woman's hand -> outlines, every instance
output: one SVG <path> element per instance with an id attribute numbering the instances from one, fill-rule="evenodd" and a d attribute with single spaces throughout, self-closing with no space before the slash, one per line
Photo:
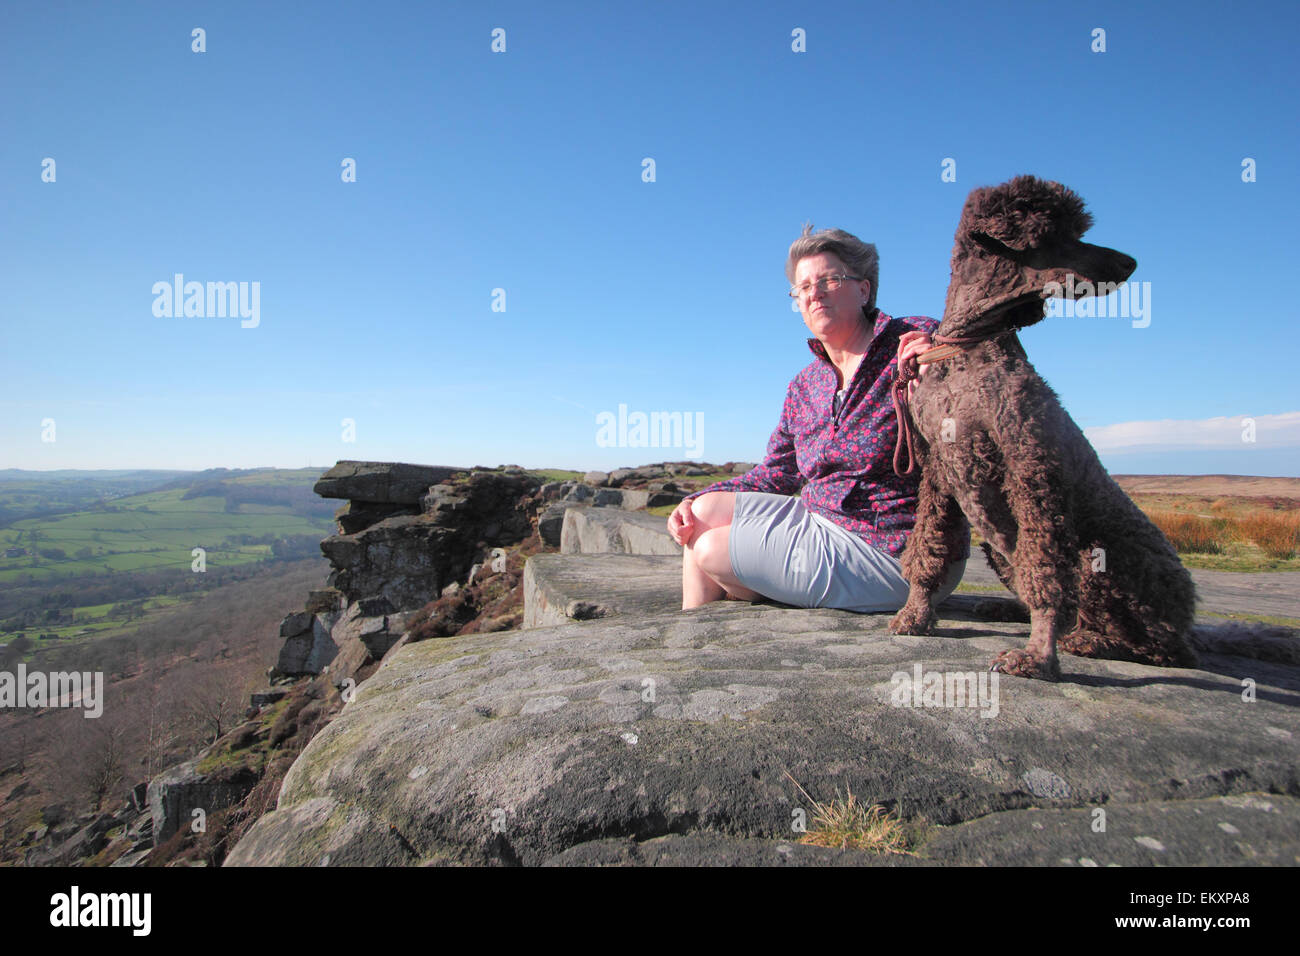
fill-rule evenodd
<path id="1" fill-rule="evenodd" d="M 691 506 L 693 500 L 683 500 L 669 516 L 667 524 L 669 534 L 676 543 L 684 547 L 692 536 L 695 520 Z"/>
<path id="2" fill-rule="evenodd" d="M 932 347 L 932 339 L 927 333 L 919 331 L 910 331 L 904 333 L 900 336 L 898 352 L 898 364 L 901 369 L 908 358 L 919 355 Z M 922 364 L 918 366 L 917 378 L 908 382 L 908 399 L 910 400 L 921 376 L 925 375 L 928 365 Z"/>

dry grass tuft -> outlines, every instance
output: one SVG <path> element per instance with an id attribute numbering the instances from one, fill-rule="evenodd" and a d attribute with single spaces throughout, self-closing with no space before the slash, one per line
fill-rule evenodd
<path id="1" fill-rule="evenodd" d="M 800 840 L 802 844 L 844 849 L 859 849 L 882 854 L 910 854 L 910 840 L 904 823 L 885 810 L 882 805 L 867 805 L 858 801 L 850 789 L 846 787 L 847 797 L 841 798 L 837 790 L 835 799 L 828 804 L 817 801 L 787 773 L 786 774 L 810 803 L 813 810 L 808 830 Z"/>

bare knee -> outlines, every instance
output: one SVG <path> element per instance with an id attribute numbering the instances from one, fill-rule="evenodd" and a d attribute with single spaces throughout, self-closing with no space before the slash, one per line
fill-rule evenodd
<path id="1" fill-rule="evenodd" d="M 698 534 L 692 549 L 697 567 L 711 575 L 724 574 L 730 576 L 732 572 L 729 551 L 729 527 L 707 529 Z"/>
<path id="2" fill-rule="evenodd" d="M 734 492 L 709 492 L 691 501 L 691 509 L 698 525 L 706 530 L 730 525 L 734 515 Z"/>

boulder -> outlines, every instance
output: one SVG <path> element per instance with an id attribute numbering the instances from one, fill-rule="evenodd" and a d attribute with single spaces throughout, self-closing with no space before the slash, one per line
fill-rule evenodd
<path id="1" fill-rule="evenodd" d="M 538 522 L 538 533 L 544 543 L 548 546 L 558 548 L 560 545 L 564 519 L 564 515 L 570 506 L 566 503 L 558 503 L 550 506 L 541 515 Z"/>
<path id="2" fill-rule="evenodd" d="M 303 633 L 310 628 L 313 615 L 305 611 L 291 613 L 282 619 L 279 629 L 279 637 L 284 638 L 290 638 Z"/>
<path id="3" fill-rule="evenodd" d="M 456 547 L 456 532 L 438 525 L 429 515 L 391 517 L 354 535 L 334 536 L 323 540 L 321 549 L 334 567 L 329 583 L 342 592 L 349 602 L 364 598 L 383 596 L 396 610 L 415 609 L 427 602 L 440 589 L 442 582 L 459 574 L 458 561 L 468 556 L 469 546 Z"/>
<path id="4" fill-rule="evenodd" d="M 543 501 L 552 501 L 564 495 L 569 490 L 567 486 L 572 485 L 572 482 L 566 482 L 554 481 L 544 483 L 538 491 L 538 497 Z"/>
<path id="5" fill-rule="evenodd" d="M 250 706 L 257 708 L 261 708 L 274 703 L 282 699 L 287 695 L 287 691 L 282 688 L 276 688 L 250 694 Z"/>
<path id="6" fill-rule="evenodd" d="M 432 485 L 440 483 L 466 469 L 446 466 L 429 466 L 388 462 L 369 462 L 345 460 L 339 462 L 319 479 L 314 487 L 315 494 L 323 497 L 352 499 L 365 502 L 416 505 Z"/>
<path id="7" fill-rule="evenodd" d="M 579 503 L 588 501 L 594 497 L 596 490 L 588 484 L 577 483 L 564 495 L 564 501 L 579 502 Z"/>
<path id="8" fill-rule="evenodd" d="M 343 596 L 341 592 L 332 588 L 310 590 L 305 606 L 306 612 L 312 614 L 338 612 L 343 604 Z"/>
<path id="9" fill-rule="evenodd" d="M 227 774 L 206 775 L 199 773 L 197 766 L 206 754 L 201 755 L 170 769 L 150 782 L 148 790 L 149 805 L 152 818 L 152 837 L 155 846 L 160 845 L 172 837 L 182 826 L 189 827 L 195 818 L 193 813 L 194 809 L 201 809 L 208 815 L 239 802 L 257 782 L 257 775 L 244 767 Z"/>
<path id="10" fill-rule="evenodd" d="M 588 620 L 618 614 L 639 618 L 652 613 L 676 610 L 681 606 L 681 558 L 676 556 L 539 554 L 530 557 L 525 566 L 523 583 L 525 606 L 523 626 L 529 628 L 561 624 L 571 620 Z"/>
<path id="11" fill-rule="evenodd" d="M 650 494 L 643 507 L 647 508 L 654 508 L 664 506 L 675 506 L 685 498 L 685 494 L 678 492 L 658 492 Z"/>
<path id="12" fill-rule="evenodd" d="M 289 615 L 281 626 L 281 636 L 286 638 L 273 671 L 276 676 L 289 676 L 294 677 L 318 674 L 334 659 L 338 652 L 338 646 L 330 636 L 338 614 L 320 614 L 310 615 L 299 613 Z M 302 628 L 291 633 L 285 633 L 298 627 Z"/>
<path id="13" fill-rule="evenodd" d="M 565 513 L 561 536 L 561 552 L 567 554 L 619 553 L 640 554 L 680 555 L 681 549 L 667 533 L 667 518 L 639 512 L 608 508 L 574 507 Z"/>
<path id="14" fill-rule="evenodd" d="M 331 682 L 337 687 L 349 679 L 355 679 L 362 668 L 381 659 L 403 636 L 406 621 L 413 612 L 383 614 L 368 616 L 362 601 L 350 606 L 335 625 L 330 637 L 340 650 L 329 669 Z"/>
<path id="15" fill-rule="evenodd" d="M 645 510 L 652 496 L 648 491 L 641 489 L 602 489 L 597 492 L 592 503 L 598 507 L 618 507 L 627 510 Z"/>

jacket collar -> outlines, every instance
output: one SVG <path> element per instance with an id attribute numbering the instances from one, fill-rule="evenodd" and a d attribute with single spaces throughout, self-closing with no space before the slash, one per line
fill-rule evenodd
<path id="1" fill-rule="evenodd" d="M 875 343 L 880 337 L 885 328 L 893 321 L 892 317 L 877 309 L 873 329 L 873 334 L 870 345 Z M 806 340 L 810 349 L 815 356 L 830 365 L 830 360 L 823 343 L 815 337 Z M 863 310 L 864 320 L 866 319 L 866 307 Z"/>

